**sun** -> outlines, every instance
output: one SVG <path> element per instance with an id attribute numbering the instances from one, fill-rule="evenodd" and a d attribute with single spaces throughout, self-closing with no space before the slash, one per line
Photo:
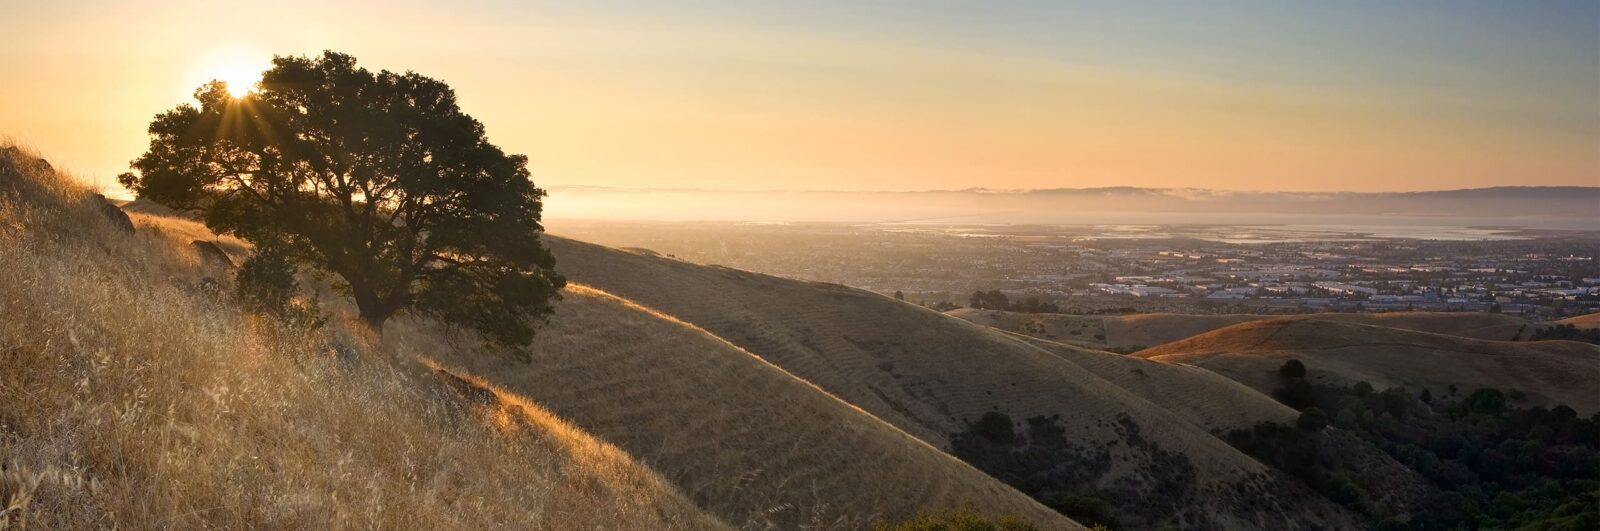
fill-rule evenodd
<path id="1" fill-rule="evenodd" d="M 230 48 L 215 52 L 199 61 L 194 68 L 194 75 L 199 85 L 213 80 L 224 82 L 231 97 L 241 98 L 255 91 L 263 73 L 268 67 L 268 55 L 257 53 L 247 50 Z"/>
<path id="2" fill-rule="evenodd" d="M 220 65 L 214 75 L 214 79 L 224 82 L 230 95 L 236 98 L 244 97 L 255 90 L 257 84 L 260 80 L 262 70 L 242 63 Z"/>

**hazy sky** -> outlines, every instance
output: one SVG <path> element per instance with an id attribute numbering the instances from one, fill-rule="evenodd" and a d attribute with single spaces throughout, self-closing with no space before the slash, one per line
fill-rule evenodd
<path id="1" fill-rule="evenodd" d="M 330 48 L 355 55 L 367 67 L 418 71 L 454 85 L 466 110 L 487 125 L 492 142 L 529 157 L 538 184 L 692 188 L 876 190 L 1130 186 L 1295 190 L 1412 190 L 1522 184 L 1600 185 L 1600 1 L 1368 1 L 1049 2 L 1043 1 L 812 1 L 769 4 L 745 1 L 652 0 L 391 2 L 6 0 L 0 44 L 0 133 L 35 147 L 58 163 L 105 185 L 148 145 L 144 130 L 151 116 L 187 100 L 198 83 L 241 64 L 263 66 L 273 54 L 311 54 Z"/>

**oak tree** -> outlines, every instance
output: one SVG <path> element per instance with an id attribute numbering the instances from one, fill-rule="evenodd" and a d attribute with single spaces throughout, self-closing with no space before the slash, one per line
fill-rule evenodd
<path id="1" fill-rule="evenodd" d="M 157 116 L 149 127 L 151 146 L 119 180 L 140 196 L 200 215 L 207 227 L 284 253 L 298 264 L 328 272 L 354 300 L 363 322 L 377 332 L 395 314 L 409 309 L 481 331 L 488 339 L 513 346 L 531 342 L 535 323 L 547 316 L 565 281 L 554 269 L 554 257 L 540 242 L 543 191 L 531 181 L 524 156 L 507 154 L 487 140 L 483 125 L 460 110 L 454 92 L 446 83 L 411 72 L 368 71 L 348 55 L 326 51 L 321 57 L 275 57 L 255 91 L 235 97 L 221 81 L 202 86 L 195 94 L 198 105 L 185 104 Z"/>

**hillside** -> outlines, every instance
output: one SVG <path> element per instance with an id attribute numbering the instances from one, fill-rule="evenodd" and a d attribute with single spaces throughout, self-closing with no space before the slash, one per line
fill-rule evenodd
<path id="1" fill-rule="evenodd" d="M 1557 325 L 1571 325 L 1579 329 L 1589 329 L 1600 328 L 1600 312 L 1555 321 L 1535 322 L 1515 317 L 1508 316 L 1499 323 L 1487 324 L 1479 328 L 1457 332 L 1456 335 L 1481 339 L 1520 341 L 1527 341 L 1537 337 L 1539 333 L 1544 332 Z"/>
<path id="2" fill-rule="evenodd" d="M 513 395 L 497 394 L 484 401 L 465 401 L 402 352 L 375 344 L 340 316 L 312 334 L 245 314 L 226 297 L 226 275 L 202 261 L 190 245 L 195 223 L 136 215 L 125 231 L 114 220 L 115 210 L 28 152 L 0 148 L 0 316 L 0 499 L 0 523 L 39 529 L 104 528 L 183 528 L 482 529 L 518 522 L 527 526 L 641 529 L 725 529 L 647 466 Z"/>
<path id="3" fill-rule="evenodd" d="M 1283 318 L 1243 323 L 1137 353 L 1139 357 L 1198 366 L 1220 373 L 1269 394 L 1280 385 L 1275 369 L 1288 359 L 1300 359 L 1305 363 L 1313 380 L 1338 383 L 1368 382 L 1378 387 L 1405 386 L 1414 389 L 1427 388 L 1437 396 L 1447 396 L 1452 385 L 1462 393 L 1484 387 L 1522 391 L 1530 404 L 1547 405 L 1566 404 L 1586 415 L 1600 410 L 1600 347 L 1569 341 L 1511 342 L 1482 340 L 1362 324 L 1313 319 Z"/>
<path id="4" fill-rule="evenodd" d="M 1264 421 L 1291 423 L 1299 413 L 1256 390 L 1213 372 L 1197 367 L 1094 350 L 1028 337 L 1028 342 L 1086 369 L 1127 391 L 1160 406 L 1211 433 L 1225 433 L 1230 430 L 1247 428 Z"/>
<path id="5" fill-rule="evenodd" d="M 1518 332 L 1532 324 L 1529 320 L 1514 315 L 1480 312 L 1389 312 L 1385 313 L 1333 313 L 1311 314 L 1307 318 L 1379 326 L 1407 330 L 1490 340 L 1512 340 Z"/>
<path id="6" fill-rule="evenodd" d="M 1570 324 L 1582 328 L 1600 328 L 1600 313 L 1591 313 L 1589 314 L 1567 318 L 1557 322 L 1561 324 Z"/>
<path id="7" fill-rule="evenodd" d="M 388 338 L 437 355 L 440 362 L 525 396 L 651 464 L 707 510 L 746 529 L 862 528 L 874 519 L 904 520 L 923 510 L 954 509 L 966 502 L 985 510 L 1020 515 L 1048 530 L 1080 527 L 989 476 L 731 344 L 696 327 L 611 294 L 576 284 L 570 285 L 551 320 L 544 326 L 525 360 L 437 342 L 438 335 L 390 334 Z"/>
<path id="8" fill-rule="evenodd" d="M 1015 337 L 871 293 L 835 285 L 803 282 L 611 249 L 560 238 L 548 239 L 567 278 L 655 309 L 703 329 L 937 447 L 950 448 L 952 433 L 963 431 L 987 412 L 1001 412 L 1016 420 L 1058 416 L 1067 438 L 1090 455 L 1103 452 L 1108 466 L 1086 480 L 1101 494 L 1118 493 L 1131 503 L 1121 506 L 1122 516 L 1135 523 L 1140 515 L 1162 514 L 1207 528 L 1256 528 L 1268 521 L 1287 528 L 1317 521 L 1349 523 L 1345 514 L 1308 493 L 1290 488 L 1267 490 L 1267 469 L 1180 416 L 1123 389 L 1070 362 Z M 1193 484 L 1180 481 L 1175 492 L 1155 492 L 1156 479 L 1172 472 L 1162 459 L 1178 453 L 1195 469 Z"/>
<path id="9" fill-rule="evenodd" d="M 1095 349 L 1139 349 L 1162 345 L 1235 324 L 1271 318 L 1275 316 L 1242 314 L 1202 315 L 1160 313 L 1100 316 L 1096 315 L 1042 314 L 961 308 L 946 313 L 972 322 L 1038 338 Z M 1292 316 L 1293 318 L 1338 321 L 1483 339 L 1510 340 L 1519 334 L 1525 340 L 1539 325 L 1517 316 L 1477 312 L 1390 312 L 1386 313 L 1321 313 Z"/>
<path id="10" fill-rule="evenodd" d="M 953 316 L 979 324 L 1043 339 L 1095 349 L 1135 349 L 1164 344 L 1230 325 L 1263 318 L 1263 316 L 1235 314 L 1226 315 L 1146 314 L 1101 316 L 1095 315 L 1042 314 L 964 308 L 946 312 Z"/>

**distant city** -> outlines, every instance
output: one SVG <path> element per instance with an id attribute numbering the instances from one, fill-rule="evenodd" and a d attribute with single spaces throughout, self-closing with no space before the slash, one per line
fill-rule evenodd
<path id="1" fill-rule="evenodd" d="M 714 264 L 803 280 L 836 283 L 870 290 L 941 309 L 971 304 L 973 292 L 997 290 L 1016 301 L 1036 299 L 1066 313 L 1172 312 L 1183 313 L 1300 313 L 1324 311 L 1494 311 L 1550 319 L 1600 310 L 1600 233 L 1484 227 L 1282 226 L 982 226 L 894 224 L 764 224 L 707 222 L 582 222 L 553 222 L 553 233 L 705 264 Z"/>

